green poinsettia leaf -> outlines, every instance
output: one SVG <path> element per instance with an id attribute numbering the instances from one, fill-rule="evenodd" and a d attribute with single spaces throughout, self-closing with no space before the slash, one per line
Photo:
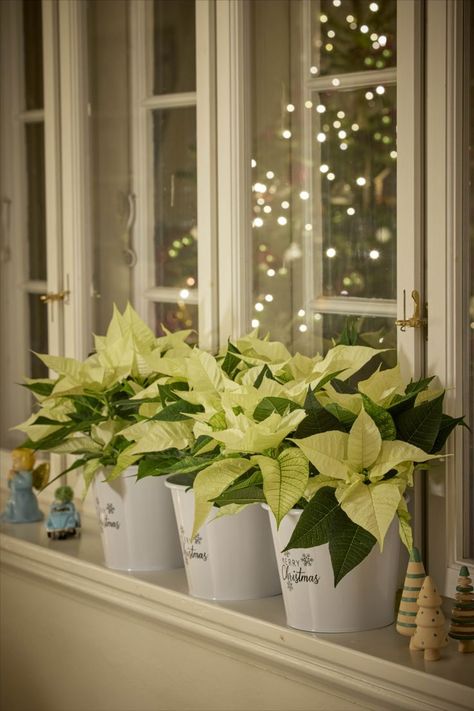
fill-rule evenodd
<path id="1" fill-rule="evenodd" d="M 278 527 L 282 519 L 303 495 L 306 488 L 309 475 L 308 462 L 303 452 L 296 448 L 289 448 L 282 451 L 276 459 L 260 455 L 255 456 L 251 459 L 258 464 L 261 470 L 263 478 L 263 489 L 266 500 L 275 517 Z"/>
<path id="2" fill-rule="evenodd" d="M 196 405 L 186 401 L 178 399 L 177 401 L 171 403 L 161 410 L 158 414 L 151 418 L 154 421 L 160 421 L 175 422 L 189 419 L 188 415 L 204 411 L 204 408 L 200 405 Z"/>
<path id="3" fill-rule="evenodd" d="M 348 394 L 350 395 L 357 394 L 357 389 L 355 386 L 351 385 L 349 381 L 344 381 L 334 377 L 331 381 L 331 385 L 337 393 L 344 394 Z"/>
<path id="4" fill-rule="evenodd" d="M 54 387 L 54 383 L 50 380 L 27 380 L 20 384 L 35 394 L 44 397 L 46 397 L 50 395 Z"/>
<path id="5" fill-rule="evenodd" d="M 337 403 L 333 402 L 328 402 L 330 403 L 325 404 L 325 409 L 336 418 L 345 430 L 350 428 L 354 422 L 357 415 L 353 412 L 343 407 Z"/>
<path id="6" fill-rule="evenodd" d="M 264 420 L 273 413 L 276 412 L 281 415 L 300 408 L 299 404 L 289 399 L 280 397 L 265 397 L 256 407 L 253 413 L 253 417 L 255 421 L 260 422 Z"/>
<path id="7" fill-rule="evenodd" d="M 436 441 L 439 431 L 441 423 L 444 393 L 437 397 L 409 410 L 403 412 L 395 418 L 397 430 L 397 438 L 406 442 L 412 444 L 428 453 L 431 453 Z"/>
<path id="8" fill-rule="evenodd" d="M 262 383 L 265 377 L 273 380 L 275 379 L 272 372 L 270 368 L 265 364 L 262 368 L 254 383 L 254 387 L 258 389 Z"/>
<path id="9" fill-rule="evenodd" d="M 240 352 L 236 346 L 229 340 L 226 355 L 221 365 L 222 370 L 232 379 L 239 368 L 241 361 L 238 356 L 240 356 Z"/>
<path id="10" fill-rule="evenodd" d="M 218 506 L 223 506 L 227 508 L 227 505 L 232 504 L 243 505 L 253 503 L 265 503 L 265 497 L 262 488 L 254 485 L 250 485 L 236 489 L 230 488 L 214 499 L 214 503 Z"/>
<path id="11" fill-rule="evenodd" d="M 329 538 L 331 521 L 333 516 L 340 506 L 335 496 L 333 487 L 323 487 L 317 491 L 315 495 L 304 509 L 289 541 L 284 550 L 289 550 L 293 548 L 307 548 L 321 545 L 328 542 Z"/>
<path id="12" fill-rule="evenodd" d="M 306 418 L 299 424 L 294 436 L 298 439 L 308 437 L 312 435 L 333 430 L 338 430 L 345 431 L 345 428 L 338 419 L 321 405 L 309 387 L 305 400 L 304 407 L 307 414 Z"/>
<path id="13" fill-rule="evenodd" d="M 460 417 L 454 418 L 446 414 L 442 414 L 438 433 L 432 449 L 432 453 L 438 453 L 443 449 L 447 439 L 457 425 L 461 425 L 465 426 L 464 417 Z"/>
<path id="14" fill-rule="evenodd" d="M 168 477 L 167 482 L 187 487 L 189 489 L 193 488 L 194 482 L 197 474 L 187 473 L 178 473 L 172 475 Z"/>
<path id="15" fill-rule="evenodd" d="M 330 520 L 329 542 L 329 548 L 334 576 L 334 585 L 336 586 L 348 573 L 365 559 L 372 549 L 376 542 L 376 538 L 370 533 L 363 528 L 352 521 L 342 509 L 336 508 Z"/>
<path id="16" fill-rule="evenodd" d="M 427 389 L 430 384 L 435 376 L 431 376 L 431 377 L 419 379 L 418 381 L 413 381 L 408 384 L 405 391 L 406 395 L 416 395 L 421 392 Z"/>
<path id="17" fill-rule="evenodd" d="M 375 403 L 366 395 L 362 393 L 362 397 L 365 410 L 375 423 L 383 440 L 394 440 L 397 434 L 394 420 L 388 411 Z"/>

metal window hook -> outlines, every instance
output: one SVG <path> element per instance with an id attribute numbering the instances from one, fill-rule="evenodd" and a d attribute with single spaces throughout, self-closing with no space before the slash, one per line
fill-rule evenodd
<path id="1" fill-rule="evenodd" d="M 411 292 L 411 296 L 414 302 L 414 311 L 412 317 L 407 319 L 406 316 L 406 291 L 403 289 L 403 319 L 396 320 L 395 324 L 400 327 L 400 331 L 405 332 L 407 328 L 420 328 L 426 325 L 426 319 L 421 317 L 421 310 L 420 306 L 421 302 L 420 295 L 418 291 L 415 289 Z"/>

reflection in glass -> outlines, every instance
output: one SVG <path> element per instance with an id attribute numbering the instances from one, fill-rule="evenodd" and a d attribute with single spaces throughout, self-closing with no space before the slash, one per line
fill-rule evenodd
<path id="1" fill-rule="evenodd" d="M 29 123 L 25 125 L 27 197 L 27 225 L 29 260 L 29 278 L 35 280 L 46 280 L 46 224 L 45 201 L 45 166 L 44 143 L 44 123 Z"/>
<path id="2" fill-rule="evenodd" d="M 195 108 L 178 108 L 153 111 L 154 161 L 155 268 L 157 286 L 170 287 L 197 288 L 197 234 L 196 230 L 197 214 L 196 145 L 196 115 Z"/>
<path id="3" fill-rule="evenodd" d="M 48 369 L 33 353 L 43 354 L 48 352 L 48 318 L 47 320 L 48 309 L 47 305 L 42 302 L 37 294 L 28 294 L 29 315 L 30 353 L 30 377 L 35 378 L 48 378 Z"/>
<path id="4" fill-rule="evenodd" d="M 314 322 L 314 328 L 322 345 L 322 350 L 327 351 L 339 338 L 347 327 L 356 337 L 356 344 L 380 349 L 384 348 L 391 349 L 383 359 L 389 368 L 394 366 L 396 362 L 397 333 L 393 318 L 365 316 L 347 318 L 347 315 L 314 313 L 312 317 Z"/>
<path id="5" fill-rule="evenodd" d="M 314 166 L 314 184 L 320 195 L 313 208 L 319 213 L 312 222 L 322 235 L 323 281 L 323 295 L 396 299 L 396 91 L 394 87 L 377 86 L 370 90 L 325 93 L 315 96 L 314 104 L 325 108 L 324 113 L 316 113 L 315 142 L 317 149 L 314 157 L 321 156 Z"/>
<path id="6" fill-rule="evenodd" d="M 42 45 L 42 3 L 37 0 L 23 0 L 23 36 L 24 58 L 25 104 L 25 110 L 35 110 L 44 108 L 43 87 L 43 68 Z"/>
<path id="7" fill-rule="evenodd" d="M 305 67 L 310 66 L 311 56 L 305 54 L 304 33 L 310 31 L 304 22 L 304 3 L 280 0 L 263 0 L 251 4 L 252 148 L 252 187 L 253 302 L 249 326 L 257 327 L 296 350 L 309 353 L 322 349 L 330 337 L 335 339 L 344 327 L 345 317 L 318 314 L 324 321 L 324 328 L 313 319 L 313 300 L 327 299 L 327 313 L 331 312 L 330 298 L 396 300 L 396 88 L 381 81 L 361 88 L 317 92 Z M 378 338 L 388 338 L 388 318 L 378 323 L 366 303 L 353 311 L 366 307 L 371 330 L 380 331 Z M 394 3 L 380 2 L 388 11 L 379 15 L 386 23 L 390 7 L 394 12 Z M 368 8 L 370 3 L 344 3 L 354 8 Z M 355 71 L 356 67 L 349 58 L 345 71 Z M 342 5 L 330 3 L 334 9 Z M 394 306 L 387 303 L 387 312 Z M 365 74 L 370 82 L 370 71 Z"/>
<path id="8" fill-rule="evenodd" d="M 372 70 L 380 70 L 396 65 L 396 46 L 395 42 L 396 24 L 396 0 L 344 0 L 338 3 L 331 0 L 312 0 L 311 16 L 312 42 L 312 59 L 308 75 L 314 76 Z"/>
<path id="9" fill-rule="evenodd" d="M 197 333 L 192 333 L 187 340 L 188 343 L 193 344 L 197 343 L 198 315 L 198 309 L 197 305 L 192 305 L 183 300 L 174 304 L 170 303 L 159 303 L 153 304 L 154 312 L 155 333 L 159 336 L 165 335 L 162 326 L 164 326 L 167 330 L 172 332 L 184 329 L 194 329 Z"/>
<path id="10" fill-rule="evenodd" d="M 154 10 L 153 23 L 154 37 L 153 47 L 154 51 L 153 74 L 153 95 L 196 91 L 195 67 L 195 0 L 154 0 Z"/>
<path id="11" fill-rule="evenodd" d="M 118 0 L 97 2 L 93 0 L 87 4 L 90 126 L 91 196 L 92 243 L 93 249 L 94 329 L 95 333 L 104 333 L 110 320 L 114 302 L 121 310 L 125 307 L 131 293 L 131 272 L 129 256 L 125 251 L 131 241 L 131 233 L 127 228 L 134 207 L 131 186 L 129 138 L 130 134 L 130 97 L 128 71 L 129 53 L 129 7 L 126 0 Z"/>

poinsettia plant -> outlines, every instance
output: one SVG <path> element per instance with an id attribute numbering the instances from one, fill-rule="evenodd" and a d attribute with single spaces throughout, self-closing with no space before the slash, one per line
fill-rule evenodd
<path id="1" fill-rule="evenodd" d="M 74 463 L 58 476 L 74 469 L 82 468 L 86 490 L 99 468 L 108 467 L 111 479 L 118 475 L 114 469 L 121 454 L 130 444 L 121 431 L 143 417 L 139 410 L 150 406 L 146 396 L 139 401 L 133 399 L 137 393 L 146 392 L 153 383 L 162 383 L 164 388 L 173 375 L 176 364 L 188 357 L 193 349 L 185 342 L 191 331 L 182 331 L 157 338 L 129 304 L 122 315 L 115 307 L 106 336 L 95 336 L 95 352 L 83 361 L 51 355 L 37 356 L 58 376 L 50 379 L 27 379 L 24 384 L 36 397 L 40 408 L 24 423 L 16 427 L 29 437 L 21 446 L 37 450 L 76 455 Z M 186 433 L 172 432 L 173 442 L 186 447 L 188 440 Z M 164 433 L 161 444 L 156 443 L 156 448 L 170 448 L 170 437 Z"/>
<path id="2" fill-rule="evenodd" d="M 339 345 L 331 349 L 325 358 L 299 360 L 300 369 L 295 373 L 293 358 L 259 367 L 241 377 L 241 387 L 225 394 L 221 399 L 223 416 L 219 430 L 214 428 L 206 414 L 200 416 L 194 432 L 212 438 L 219 446 L 219 458 L 198 474 L 194 481 L 196 507 L 194 534 L 205 521 L 213 504 L 231 513 L 252 502 L 267 502 L 278 524 L 294 506 L 304 509 L 287 548 L 310 547 L 328 543 L 333 566 L 335 584 L 364 559 L 377 542 L 382 550 L 385 536 L 392 521 L 398 518 L 400 535 L 407 548 L 412 548 L 412 536 L 404 493 L 413 483 L 413 469 L 439 456 L 449 434 L 463 419 L 450 417 L 442 412 L 444 391 L 430 387 L 433 377 L 405 384 L 398 367 L 382 369 L 382 351 L 364 347 Z M 234 345 L 230 351 L 235 363 L 240 356 Z M 248 382 L 257 371 L 258 375 L 253 384 Z"/>

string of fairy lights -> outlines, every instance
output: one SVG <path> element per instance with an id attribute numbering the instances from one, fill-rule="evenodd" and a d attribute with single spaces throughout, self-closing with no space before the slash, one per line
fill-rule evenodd
<path id="1" fill-rule="evenodd" d="M 271 168 L 260 172 L 256 159 L 251 159 L 252 172 L 260 177 L 252 183 L 252 192 L 254 200 L 252 226 L 259 255 L 258 269 L 271 279 L 287 276 L 289 263 L 304 256 L 301 246 L 296 242 L 291 242 L 281 256 L 274 253 L 267 238 L 270 231 L 291 227 L 289 212 L 293 207 L 287 194 L 282 201 L 277 193 L 284 182 Z M 316 104 L 307 99 L 304 104 L 305 110 L 314 110 L 318 117 L 319 126 L 314 138 L 323 151 L 328 144 L 337 145 L 340 151 L 345 152 L 353 145 L 360 130 L 360 119 L 351 120 L 347 111 L 340 109 L 336 111 L 332 121 L 329 117 L 330 111 L 325 99 Z M 393 53 L 387 45 L 387 35 L 371 30 L 369 20 L 359 24 L 354 14 L 347 14 L 344 21 L 351 31 L 358 31 L 369 39 L 374 55 L 364 57 L 364 66 L 368 68 L 383 69 Z M 380 116 L 381 127 L 371 135 L 371 140 L 387 149 L 387 160 L 395 161 L 397 156 L 392 118 L 389 112 L 385 112 Z M 336 28 L 330 26 L 330 18 L 324 12 L 319 15 L 320 30 L 315 45 L 321 55 L 335 53 Z M 366 188 L 370 182 L 375 182 L 376 176 L 355 174 L 349 184 L 344 185 L 344 190 L 356 199 L 345 206 L 345 213 L 349 219 L 357 214 L 357 191 Z M 275 301 L 275 292 L 279 289 L 268 286 L 266 290 L 258 294 L 254 304 L 255 314 L 251 320 L 252 327 L 259 327 L 266 308 Z M 334 186 L 338 181 L 337 170 L 328 158 L 319 165 L 320 177 Z M 386 94 L 386 87 L 379 83 L 364 92 L 366 102 L 371 105 Z M 356 273 L 344 276 L 339 294 L 343 296 L 350 296 L 350 286 L 361 286 Z M 307 315 L 305 309 L 300 307 L 296 311 L 298 331 L 302 334 L 308 332 Z M 387 226 L 379 226 L 375 233 L 375 238 L 379 244 L 388 243 L 393 235 Z M 378 245 L 373 245 L 366 255 L 370 261 L 375 263 L 382 258 L 382 248 Z M 280 138 L 287 142 L 297 137 L 287 124 L 280 130 Z M 337 247 L 329 244 L 324 251 L 325 257 L 331 261 L 338 257 Z M 307 189 L 302 189 L 292 198 L 306 203 L 312 197 Z M 290 119 L 298 109 L 294 103 L 288 103 L 285 108 Z M 373 15 L 380 10 L 380 3 L 370 2 L 368 8 Z M 304 225 L 304 233 L 311 235 L 314 226 L 307 221 Z M 315 76 L 321 72 L 313 63 L 309 68 L 310 75 Z M 336 76 L 330 80 L 335 89 L 340 86 L 340 79 Z M 343 7 L 343 0 L 331 0 L 335 8 Z M 316 322 L 323 318 L 319 312 L 312 315 Z"/>

